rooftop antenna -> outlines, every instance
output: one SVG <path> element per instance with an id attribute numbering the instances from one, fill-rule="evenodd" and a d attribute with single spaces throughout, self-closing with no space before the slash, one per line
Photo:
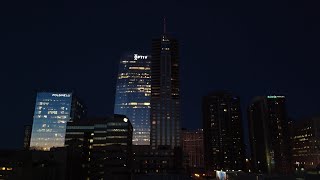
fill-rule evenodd
<path id="1" fill-rule="evenodd" d="M 164 34 L 166 34 L 166 18 L 164 18 L 163 20 L 163 24 L 164 28 L 163 26 L 164 30 L 163 28 Z"/>

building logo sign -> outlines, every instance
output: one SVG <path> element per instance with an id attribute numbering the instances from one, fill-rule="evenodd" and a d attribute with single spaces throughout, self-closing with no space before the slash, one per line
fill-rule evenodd
<path id="1" fill-rule="evenodd" d="M 70 94 L 52 94 L 53 97 L 70 97 L 72 95 Z"/>
<path id="2" fill-rule="evenodd" d="M 134 60 L 143 59 L 147 59 L 148 57 L 149 56 L 137 55 L 139 54 L 134 54 Z"/>
<path id="3" fill-rule="evenodd" d="M 286 97 L 284 96 L 267 96 L 267 98 L 271 99 L 284 98 Z"/>

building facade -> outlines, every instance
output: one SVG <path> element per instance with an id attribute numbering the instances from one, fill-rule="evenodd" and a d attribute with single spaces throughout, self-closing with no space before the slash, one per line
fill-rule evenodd
<path id="1" fill-rule="evenodd" d="M 104 118 L 91 118 L 86 120 L 75 122 L 68 122 L 67 126 L 65 142 L 67 148 L 77 150 L 83 153 L 81 161 L 82 165 L 82 171 L 85 172 L 87 179 L 129 179 L 132 161 L 132 138 L 133 128 L 128 118 L 123 115 L 113 115 L 115 116 Z"/>
<path id="2" fill-rule="evenodd" d="M 255 171 L 260 173 L 274 173 L 287 174 L 291 172 L 291 155 L 290 146 L 291 148 L 290 139 L 290 132 L 286 108 L 285 100 L 285 96 L 269 96 L 265 97 L 256 97 L 253 101 L 249 107 L 248 113 L 249 135 L 250 142 L 251 148 L 252 164 Z"/>
<path id="3" fill-rule="evenodd" d="M 180 121 L 180 92 L 179 61 L 179 45 L 177 40 L 165 33 L 159 38 L 152 39 L 152 50 L 151 73 L 151 121 L 151 145 L 153 149 L 157 149 L 160 146 L 168 146 L 171 148 L 181 146 L 180 132 L 181 128 Z"/>
<path id="4" fill-rule="evenodd" d="M 144 174 L 151 175 L 159 174 L 157 175 L 163 174 L 161 175 L 178 174 L 182 174 L 185 172 L 183 168 L 183 156 L 181 147 L 177 147 L 173 148 L 173 149 L 167 146 L 156 149 L 152 149 L 150 146 L 133 146 L 133 167 L 132 172 L 135 174 Z"/>
<path id="5" fill-rule="evenodd" d="M 188 167 L 192 169 L 199 169 L 204 168 L 204 148 L 203 133 L 203 129 L 199 129 L 197 130 L 182 130 L 182 145 L 183 153 L 186 155 L 187 159 Z"/>
<path id="6" fill-rule="evenodd" d="M 296 168 L 300 169 L 303 168 L 306 170 L 317 169 L 315 168 L 320 167 L 320 117 L 313 117 L 294 122 L 293 138 L 292 136 L 293 142 L 293 147 L 292 151 L 293 159 L 293 164 L 294 162 Z"/>
<path id="7" fill-rule="evenodd" d="M 215 92 L 208 95 L 203 98 L 203 118 L 204 140 L 204 151 L 206 168 L 209 170 L 243 170 L 245 166 L 245 154 L 243 138 L 241 111 L 240 108 L 240 101 L 239 97 L 233 95 L 227 92 Z"/>
<path id="8" fill-rule="evenodd" d="M 43 150 L 49 150 L 53 147 L 62 147 L 64 146 L 66 127 L 67 122 L 71 121 L 75 121 L 80 119 L 86 115 L 86 110 L 84 106 L 76 97 L 73 93 L 66 93 L 44 92 L 38 92 L 37 95 L 34 113 L 33 119 L 33 123 L 31 137 L 30 146 L 32 149 Z"/>
<path id="9" fill-rule="evenodd" d="M 32 126 L 30 125 L 25 125 L 24 128 L 24 140 L 23 144 L 24 142 L 23 147 L 26 151 L 27 150 L 30 148 L 30 143 L 32 130 Z"/>
<path id="10" fill-rule="evenodd" d="M 130 120 L 133 126 L 133 138 L 132 140 L 134 145 L 150 145 L 150 107 L 151 85 L 151 56 L 134 53 L 135 54 L 127 54 L 122 57 L 120 61 L 119 68 L 116 90 L 115 104 L 114 109 L 114 114 L 122 114 L 127 116 Z"/>

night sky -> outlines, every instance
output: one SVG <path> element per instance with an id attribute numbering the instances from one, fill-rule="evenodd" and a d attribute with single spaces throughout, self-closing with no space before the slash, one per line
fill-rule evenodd
<path id="1" fill-rule="evenodd" d="M 33 109 L 37 90 L 74 90 L 86 102 L 90 116 L 103 116 L 113 113 L 113 107 L 117 69 L 120 56 L 127 51 L 141 51 L 150 52 L 152 38 L 161 36 L 162 30 L 162 18 L 167 17 L 167 30 L 180 40 L 181 54 L 182 125 L 187 128 L 198 128 L 202 125 L 201 106 L 202 96 L 213 90 L 229 90 L 241 97 L 243 112 L 254 95 L 282 94 L 287 96 L 289 116 L 295 119 L 319 114 L 320 90 L 319 77 L 320 17 L 319 4 L 309 2 L 292 0 L 272 1 L 234 1 L 210 0 L 206 1 L 170 0 L 155 1 L 149 0 L 137 1 L 105 0 L 101 1 L 83 0 L 61 1 L 62 0 L 18 1 L 0 2 L 0 20 L 1 102 L 0 148 L 20 148 L 23 144 L 23 125 L 32 123 Z"/>

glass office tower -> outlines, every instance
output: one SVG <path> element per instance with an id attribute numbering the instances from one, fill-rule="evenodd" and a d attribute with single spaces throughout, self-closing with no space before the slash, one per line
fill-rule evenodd
<path id="1" fill-rule="evenodd" d="M 72 93 L 62 93 L 42 92 L 38 92 L 37 95 L 34 113 L 32 130 L 30 146 L 32 149 L 43 150 L 49 150 L 53 147 L 60 147 L 64 146 L 66 127 L 66 122 L 80 119 L 84 116 L 86 111 L 84 107 L 77 99 Z"/>
<path id="2" fill-rule="evenodd" d="M 133 137 L 132 141 L 133 145 L 150 145 L 150 106 L 151 84 L 151 70 L 150 72 L 151 56 L 149 55 L 143 55 L 135 53 L 131 54 L 128 53 L 123 56 L 120 61 L 119 68 L 116 91 L 114 113 L 119 114 L 126 115 L 130 120 L 132 124 L 133 128 Z"/>

